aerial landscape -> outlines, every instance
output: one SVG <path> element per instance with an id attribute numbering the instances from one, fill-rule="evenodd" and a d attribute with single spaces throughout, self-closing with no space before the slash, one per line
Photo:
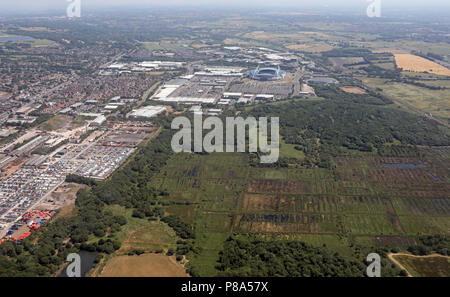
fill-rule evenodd
<path id="1" fill-rule="evenodd" d="M 450 11 L 448 3 L 437 1 L 426 10 L 416 7 L 390 6 L 381 0 L 381 14 L 365 0 L 340 8 L 310 5 L 290 7 L 291 2 L 266 7 L 251 0 L 249 6 L 184 5 L 178 1 L 156 6 L 138 6 L 158 1 L 132 1 L 134 5 L 117 3 L 109 7 L 90 5 L 81 0 L 48 2 L 48 6 L 19 12 L 17 5 L 25 5 L 22 0 L 15 5 L 6 4 L 0 12 L 0 277 L 48 277 L 71 276 L 100 277 L 253 277 L 450 277 Z"/>

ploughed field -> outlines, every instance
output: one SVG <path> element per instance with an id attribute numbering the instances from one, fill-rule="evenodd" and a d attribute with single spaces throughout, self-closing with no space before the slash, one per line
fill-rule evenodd
<path id="1" fill-rule="evenodd" d="M 428 149 L 423 159 L 405 158 L 384 158 L 376 156 L 335 158 L 336 170 L 316 168 L 312 169 L 298 168 L 258 168 L 249 166 L 247 154 L 214 153 L 209 155 L 187 154 L 175 154 L 151 184 L 170 193 L 168 200 L 176 203 L 168 208 L 169 212 L 176 215 L 195 227 L 197 245 L 202 248 L 200 255 L 192 260 L 197 266 L 202 267 L 201 274 L 214 275 L 216 262 L 224 240 L 232 233 L 255 234 L 272 238 L 293 238 L 319 245 L 324 244 L 343 253 L 350 253 L 349 245 L 354 242 L 370 245 L 387 244 L 408 246 L 415 243 L 417 235 L 449 234 L 450 218 L 450 171 L 450 148 L 437 150 Z"/>
<path id="2" fill-rule="evenodd" d="M 426 72 L 434 74 L 441 75 L 450 76 L 450 69 L 436 63 L 427 59 L 417 56 L 409 54 L 395 54 L 395 60 L 398 67 L 402 69 L 407 71 L 420 72 Z"/>

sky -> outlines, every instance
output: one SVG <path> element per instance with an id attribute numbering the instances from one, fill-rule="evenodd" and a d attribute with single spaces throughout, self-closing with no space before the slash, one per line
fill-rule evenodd
<path id="1" fill-rule="evenodd" d="M 237 7 L 250 7 L 295 8 L 326 8 L 330 9 L 334 8 L 359 9 L 369 5 L 369 1 L 376 1 L 374 0 L 79 0 L 84 8 L 111 8 L 119 6 L 125 6 L 130 7 L 138 5 L 155 6 L 197 6 L 206 7 L 223 6 L 232 8 Z M 35 12 L 56 9 L 64 9 L 68 4 L 68 0 L 0 0 L 0 15 L 4 12 Z M 376 0 L 381 2 L 382 7 L 386 9 L 406 9 L 429 8 L 436 10 L 450 9 L 450 0 Z"/>

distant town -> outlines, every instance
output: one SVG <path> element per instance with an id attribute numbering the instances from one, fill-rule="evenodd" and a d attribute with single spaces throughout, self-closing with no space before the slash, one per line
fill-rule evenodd
<path id="1" fill-rule="evenodd" d="M 449 276 L 450 174 L 450 83 L 449 17 L 438 13 L 425 16 L 395 12 L 378 17 L 366 14 L 366 6 L 351 13 L 326 7 L 299 10 L 254 8 L 230 10 L 173 7 L 96 10 L 87 5 L 80 17 L 61 15 L 65 10 L 25 16 L 0 15 L 0 276 L 60 276 L 67 272 L 69 253 L 89 258 L 84 276 L 244 276 L 272 277 L 373 276 L 367 269 L 372 261 L 380 261 L 381 276 Z M 249 150 L 251 141 L 227 146 L 227 151 L 175 150 L 172 142 L 177 132 L 172 125 L 176 118 L 221 120 L 238 119 L 244 123 L 229 139 L 254 132 L 251 120 L 268 133 L 258 133 L 258 143 L 277 142 L 277 159 L 270 163 L 259 162 L 269 152 L 261 147 Z M 224 147 L 219 129 L 214 145 Z M 277 119 L 265 125 L 261 119 Z"/>

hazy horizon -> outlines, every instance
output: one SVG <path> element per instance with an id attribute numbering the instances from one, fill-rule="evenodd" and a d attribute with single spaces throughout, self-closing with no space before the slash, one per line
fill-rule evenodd
<path id="1" fill-rule="evenodd" d="M 263 1 L 259 0 L 249 0 L 244 3 L 237 0 L 218 1 L 204 0 L 132 0 L 80 0 L 83 8 L 91 10 L 106 9 L 116 8 L 125 6 L 131 8 L 146 6 L 169 7 L 200 7 L 205 9 L 218 7 L 237 8 L 270 8 L 281 9 L 292 8 L 301 10 L 302 8 L 306 9 L 333 10 L 363 11 L 370 3 L 366 0 L 348 0 L 344 1 L 338 0 L 267 0 Z M 33 13 L 37 14 L 44 11 L 59 10 L 63 13 L 69 2 L 66 0 L 18 0 L 8 3 L 0 2 L 0 14 L 16 14 Z M 382 7 L 385 11 L 406 9 L 404 11 L 416 10 L 420 12 L 424 10 L 434 10 L 443 13 L 449 12 L 444 8 L 450 8 L 450 1 L 446 0 L 381 0 Z"/>

